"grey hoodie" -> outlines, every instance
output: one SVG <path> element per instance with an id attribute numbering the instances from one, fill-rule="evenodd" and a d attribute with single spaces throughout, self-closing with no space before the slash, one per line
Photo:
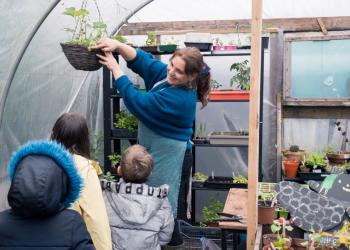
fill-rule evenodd
<path id="1" fill-rule="evenodd" d="M 174 225 L 174 221 L 170 204 L 167 197 L 168 191 L 168 186 L 164 185 L 157 187 L 151 187 L 146 184 L 125 183 L 123 179 L 118 182 L 110 182 L 106 180 L 101 180 L 101 184 L 106 205 L 109 221 L 111 227 L 113 248 L 114 250 L 121 249 L 125 250 L 129 249 L 136 250 L 142 249 L 155 250 L 161 249 L 160 246 L 164 245 L 170 241 L 172 234 Z"/>

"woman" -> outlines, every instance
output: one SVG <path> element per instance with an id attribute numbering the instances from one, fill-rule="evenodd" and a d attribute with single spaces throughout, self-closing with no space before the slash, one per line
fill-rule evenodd
<path id="1" fill-rule="evenodd" d="M 169 198 L 175 219 L 177 211 L 177 202 L 180 184 L 181 169 L 186 149 L 191 149 L 190 139 L 192 134 L 192 129 L 195 116 L 197 98 L 201 101 L 203 107 L 208 103 L 207 99 L 210 89 L 210 69 L 203 61 L 203 57 L 197 48 L 186 48 L 176 51 L 172 56 L 168 65 L 153 58 L 151 54 L 138 50 L 112 39 L 103 39 L 97 42 L 96 48 L 101 48 L 105 55 L 98 55 L 101 63 L 111 70 L 115 79 L 115 84 L 128 110 L 140 120 L 138 135 L 139 143 L 147 148 L 154 160 L 154 168 L 147 184 L 152 186 L 169 185 Z M 137 89 L 123 72 L 116 60 L 112 55 L 112 51 L 117 51 L 127 62 L 127 66 L 143 78 L 147 92 L 142 92 Z"/>
<path id="2" fill-rule="evenodd" d="M 96 170 L 93 166 L 93 161 L 89 160 L 90 156 L 90 147 L 88 126 L 84 117 L 77 113 L 65 113 L 59 117 L 55 123 L 52 130 L 51 139 L 63 144 L 73 155 L 75 165 L 77 168 L 84 181 L 84 186 L 78 200 L 74 202 L 71 208 L 81 214 L 85 222 L 94 244 L 97 250 L 111 250 L 112 248 L 111 234 L 105 204 L 103 199 L 102 192 Z"/>

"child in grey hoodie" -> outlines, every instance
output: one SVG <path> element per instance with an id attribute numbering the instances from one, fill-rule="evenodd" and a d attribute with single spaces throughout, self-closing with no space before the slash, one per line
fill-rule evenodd
<path id="1" fill-rule="evenodd" d="M 102 187 L 112 234 L 112 242 L 114 250 L 121 249 L 125 250 L 129 249 L 136 250 L 142 249 L 157 250 L 161 249 L 161 245 L 167 244 L 171 238 L 174 226 L 174 221 L 170 204 L 167 197 L 168 191 L 168 186 L 152 187 L 145 184 L 152 170 L 153 161 L 151 155 L 147 152 L 146 148 L 140 145 L 133 145 L 126 150 L 122 158 L 121 164 L 118 168 L 118 174 L 122 177 L 119 182 L 101 180 Z"/>

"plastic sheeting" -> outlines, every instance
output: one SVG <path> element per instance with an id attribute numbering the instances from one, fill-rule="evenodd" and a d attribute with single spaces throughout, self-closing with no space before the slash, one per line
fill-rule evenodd
<path id="1" fill-rule="evenodd" d="M 0 126 L 0 140 L 2 144 L 0 148 L 0 211 L 7 207 L 6 196 L 9 184 L 7 180 L 7 166 L 11 153 L 22 144 L 31 139 L 47 138 L 55 120 L 64 112 L 78 112 L 86 116 L 91 130 L 99 131 L 102 127 L 103 118 L 102 105 L 102 79 L 100 71 L 90 73 L 74 70 L 69 64 L 61 50 L 60 43 L 69 39 L 69 35 L 64 31 L 64 27 L 73 27 L 73 19 L 61 14 L 65 8 L 72 6 L 79 7 L 80 1 L 47 1 L 38 0 L 20 1 L 0 1 L 0 28 L 1 32 L 0 47 L 0 93 L 3 111 L 0 115 L 2 122 Z M 123 21 L 127 17 L 146 1 L 127 0 L 105 1 L 97 1 L 104 21 L 107 25 L 109 34 L 116 29 Z M 97 11 L 92 4 L 91 19 L 98 20 Z"/>

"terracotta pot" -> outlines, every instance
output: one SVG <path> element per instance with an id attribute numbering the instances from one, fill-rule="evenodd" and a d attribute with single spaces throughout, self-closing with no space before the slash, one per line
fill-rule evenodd
<path id="1" fill-rule="evenodd" d="M 274 217 L 275 213 L 275 207 L 268 207 L 259 205 L 258 208 L 258 223 L 261 224 L 273 224 Z"/>
<path id="2" fill-rule="evenodd" d="M 301 161 L 284 160 L 283 162 L 284 168 L 284 172 L 286 177 L 291 178 L 295 178 L 297 174 L 298 169 L 300 162 Z"/>

